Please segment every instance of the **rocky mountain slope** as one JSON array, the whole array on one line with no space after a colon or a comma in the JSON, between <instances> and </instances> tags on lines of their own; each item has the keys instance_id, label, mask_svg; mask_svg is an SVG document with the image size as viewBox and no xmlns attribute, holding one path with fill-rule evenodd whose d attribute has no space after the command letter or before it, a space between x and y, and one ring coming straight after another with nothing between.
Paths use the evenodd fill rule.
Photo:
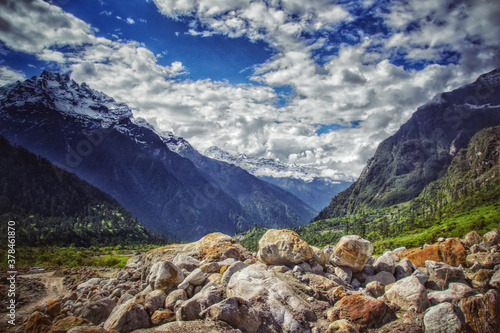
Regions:
<instances>
[{"instance_id":1,"label":"rocky mountain slope","mask_svg":"<svg viewBox=\"0 0 500 333\"><path fill-rule=\"evenodd\" d=\"M266 225L272 227L286 227L295 226L308 222L314 215L314 211L305 203L286 192L255 178L239 168L220 162L199 158L198 165L167 148L173 136L157 134L145 121L132 118L132 111L124 104L115 102L112 98L89 88L85 83L79 85L64 75L47 71L36 77L0 88L0 133L10 141L46 158L55 164L77 175L115 198L145 225L166 235L192 240L214 231L223 231L230 234L254 225Z\"/></svg>"},{"instance_id":2,"label":"rocky mountain slope","mask_svg":"<svg viewBox=\"0 0 500 333\"><path fill-rule=\"evenodd\" d=\"M339 217L369 209L386 207L413 199L419 195L425 186L443 176L458 152L467 146L473 135L482 129L500 124L500 68L481 76L473 83L452 91L438 95L431 101L417 109L409 121L400 127L398 132L380 144L373 158L369 160L359 179L346 190L334 197L329 204L314 220L319 220L335 217Z\"/></svg>"},{"instance_id":3,"label":"rocky mountain slope","mask_svg":"<svg viewBox=\"0 0 500 333\"><path fill-rule=\"evenodd\" d=\"M112 278L93 278L76 286L72 292L50 301L29 317L24 327L26 333L45 330L55 332L119 332L123 333L182 332L229 332L260 333L283 332L478 332L497 332L500 322L500 229L495 229L482 236L475 232L468 233L464 239L450 238L428 246L409 250L402 248L387 251L381 256L372 256L373 244L358 236L345 236L334 246L328 246L321 250L310 246L293 231L272 229L260 239L258 253L250 253L230 237L220 233L210 234L194 243L167 246L130 259L126 267Z\"/></svg>"},{"instance_id":4,"label":"rocky mountain slope","mask_svg":"<svg viewBox=\"0 0 500 333\"><path fill-rule=\"evenodd\" d=\"M134 219L131 214L114 199L105 193L74 175L27 151L21 147L14 147L0 135L0 218L4 221L15 221L17 246L68 246L72 244L79 246L101 246L135 244L151 244L165 241L164 237L154 236ZM0 224L0 232L7 235L7 222Z\"/></svg>"},{"instance_id":5,"label":"rocky mountain slope","mask_svg":"<svg viewBox=\"0 0 500 333\"><path fill-rule=\"evenodd\" d=\"M217 147L212 147L204 152L205 156L235 165L247 171L258 178L275 185L293 194L308 204L315 209L319 211L326 207L333 196L346 189L352 183L354 179L344 174L338 173L333 178L321 177L321 171L315 168L283 163L274 159L270 159L250 157L243 154L236 157L224 151Z\"/></svg>"}]
</instances>

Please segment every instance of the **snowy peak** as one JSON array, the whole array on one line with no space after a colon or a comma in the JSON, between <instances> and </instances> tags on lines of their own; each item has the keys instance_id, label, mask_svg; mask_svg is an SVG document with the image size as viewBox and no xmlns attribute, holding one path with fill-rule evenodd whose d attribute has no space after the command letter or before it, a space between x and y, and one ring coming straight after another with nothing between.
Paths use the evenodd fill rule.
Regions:
<instances>
[{"instance_id":1,"label":"snowy peak","mask_svg":"<svg viewBox=\"0 0 500 333\"><path fill-rule=\"evenodd\" d=\"M70 117L98 120L102 121L104 126L110 122L116 122L126 118L132 117L132 111L125 103L118 103L112 98L101 92L96 91L90 88L84 82L80 85L74 81L70 79L68 75L50 71L44 71L41 75L33 77L23 82L18 82L10 84L0 88L0 101L5 107L12 106L21 107L36 103L40 103Z\"/></svg>"},{"instance_id":2,"label":"snowy peak","mask_svg":"<svg viewBox=\"0 0 500 333\"><path fill-rule=\"evenodd\" d=\"M346 181L353 181L352 177L349 176L342 173L336 173L332 174L330 169L328 171L312 167L293 164L283 163L278 160L269 158L258 158L249 156L242 154L236 157L225 151L217 147L213 146L208 149L204 152L204 155L211 158L233 164L247 171L255 176L260 177L288 178L301 179L307 182L313 181L314 179L321 178L328 182L335 182L339 180Z\"/></svg>"}]
</instances>

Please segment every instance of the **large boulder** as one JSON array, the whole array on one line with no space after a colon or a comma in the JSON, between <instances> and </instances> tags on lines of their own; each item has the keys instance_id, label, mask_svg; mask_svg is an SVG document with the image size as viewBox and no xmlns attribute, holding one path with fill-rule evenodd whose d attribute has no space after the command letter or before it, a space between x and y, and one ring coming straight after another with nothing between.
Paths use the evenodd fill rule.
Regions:
<instances>
[{"instance_id":1,"label":"large boulder","mask_svg":"<svg viewBox=\"0 0 500 333\"><path fill-rule=\"evenodd\" d=\"M104 323L104 328L110 330L116 330L122 333L126 333L142 328L147 328L151 326L150 318L147 312L143 306L131 300L124 304L116 307L108 318Z\"/></svg>"},{"instance_id":2,"label":"large boulder","mask_svg":"<svg viewBox=\"0 0 500 333\"><path fill-rule=\"evenodd\" d=\"M432 307L427 310L423 319L426 333L456 332L464 332L465 328L466 328L465 317L463 313L459 307L450 303L443 303Z\"/></svg>"},{"instance_id":3,"label":"large boulder","mask_svg":"<svg viewBox=\"0 0 500 333\"><path fill-rule=\"evenodd\" d=\"M495 268L493 267L499 264L500 264L500 253L498 252L493 253L487 252L478 252L480 253L469 254L466 258L466 263L468 267L470 267L477 263L479 263L481 268L490 269Z\"/></svg>"},{"instance_id":4,"label":"large boulder","mask_svg":"<svg viewBox=\"0 0 500 333\"><path fill-rule=\"evenodd\" d=\"M210 282L199 292L191 298L183 303L179 308L176 313L177 320L181 320L186 321L193 320L202 319L201 312L206 309L212 305L217 303L222 300L223 289L218 283Z\"/></svg>"},{"instance_id":5,"label":"large boulder","mask_svg":"<svg viewBox=\"0 0 500 333\"><path fill-rule=\"evenodd\" d=\"M385 252L382 256L378 257L374 264L375 272L378 273L382 271L385 271L394 274L395 272L396 263L393 257L391 256L389 252Z\"/></svg>"},{"instance_id":6,"label":"large boulder","mask_svg":"<svg viewBox=\"0 0 500 333\"><path fill-rule=\"evenodd\" d=\"M49 317L46 315L40 312L33 312L28 319L27 323L26 323L24 332L27 333L47 333L51 332L52 327L52 323Z\"/></svg>"},{"instance_id":7,"label":"large boulder","mask_svg":"<svg viewBox=\"0 0 500 333\"><path fill-rule=\"evenodd\" d=\"M193 321L189 321L171 322L157 327L146 329L140 329L133 332L134 333L241 333L241 331L233 328L226 323L218 321L208 321L197 320Z\"/></svg>"},{"instance_id":8,"label":"large boulder","mask_svg":"<svg viewBox=\"0 0 500 333\"><path fill-rule=\"evenodd\" d=\"M152 266L149 274L147 277L146 281L152 289L160 289L167 292L173 289L184 280L184 275L182 271L178 268L170 261L159 261Z\"/></svg>"},{"instance_id":9,"label":"large boulder","mask_svg":"<svg viewBox=\"0 0 500 333\"><path fill-rule=\"evenodd\" d=\"M367 285L368 284L374 281L377 281L386 286L396 282L396 280L394 276L390 273L386 271L382 271L377 274L373 276L368 276L365 281Z\"/></svg>"},{"instance_id":10,"label":"large boulder","mask_svg":"<svg viewBox=\"0 0 500 333\"><path fill-rule=\"evenodd\" d=\"M491 231L487 233L483 236L483 242L496 244L500 244L500 229L496 228Z\"/></svg>"},{"instance_id":11,"label":"large boulder","mask_svg":"<svg viewBox=\"0 0 500 333\"><path fill-rule=\"evenodd\" d=\"M261 324L260 314L255 310L249 302L241 298L235 297L231 297L211 306L203 312L206 317L216 321L223 321L245 333L256 333Z\"/></svg>"},{"instance_id":12,"label":"large boulder","mask_svg":"<svg viewBox=\"0 0 500 333\"><path fill-rule=\"evenodd\" d=\"M201 268L196 268L190 273L178 287L178 288L185 289L190 285L197 286L202 286L205 282L209 274L202 271Z\"/></svg>"},{"instance_id":13,"label":"large boulder","mask_svg":"<svg viewBox=\"0 0 500 333\"><path fill-rule=\"evenodd\" d=\"M433 291L428 293L428 297L432 305L437 305L437 304L446 302L453 303L458 303L462 299L475 295L476 291L469 286L465 284L461 283L451 283L448 289L443 291Z\"/></svg>"},{"instance_id":14,"label":"large boulder","mask_svg":"<svg viewBox=\"0 0 500 333\"><path fill-rule=\"evenodd\" d=\"M290 230L283 230L271 229L265 233L259 242L259 247L258 256L259 260L266 264L273 265L290 265L299 264L305 261L312 259L314 255L313 249L294 232Z\"/></svg>"},{"instance_id":15,"label":"large boulder","mask_svg":"<svg viewBox=\"0 0 500 333\"><path fill-rule=\"evenodd\" d=\"M452 266L442 262L437 262L429 260L425 262L425 265L429 274L429 282L432 282L436 284L438 288L442 290L447 287L449 283L454 282L465 282L465 272L460 268Z\"/></svg>"},{"instance_id":16,"label":"large boulder","mask_svg":"<svg viewBox=\"0 0 500 333\"><path fill-rule=\"evenodd\" d=\"M74 308L74 314L79 317L86 319L93 323L94 325L98 325L105 321L112 312L117 304L115 300L110 298L104 298L97 301L91 302L86 302L82 307Z\"/></svg>"},{"instance_id":17,"label":"large boulder","mask_svg":"<svg viewBox=\"0 0 500 333\"><path fill-rule=\"evenodd\" d=\"M337 266L346 266L351 268L354 273L361 272L367 260L371 255L373 251L373 245L368 241L356 235L342 237L335 247L330 258L330 263Z\"/></svg>"},{"instance_id":18,"label":"large boulder","mask_svg":"<svg viewBox=\"0 0 500 333\"><path fill-rule=\"evenodd\" d=\"M500 325L500 293L493 289L484 294L470 297L460 301L459 305L465 316L466 323L472 328L474 332L498 332Z\"/></svg>"},{"instance_id":19,"label":"large boulder","mask_svg":"<svg viewBox=\"0 0 500 333\"><path fill-rule=\"evenodd\" d=\"M156 289L146 295L144 305L146 309L151 314L152 314L157 310L164 307L166 298L166 293L159 289Z\"/></svg>"},{"instance_id":20,"label":"large boulder","mask_svg":"<svg viewBox=\"0 0 500 333\"><path fill-rule=\"evenodd\" d=\"M369 328L377 328L397 318L396 317L392 310L384 302L358 294L354 294L345 297L338 301L332 309L328 311L327 316L328 320L333 321L344 319L348 320L353 323L358 325L364 329Z\"/></svg>"},{"instance_id":21,"label":"large boulder","mask_svg":"<svg viewBox=\"0 0 500 333\"><path fill-rule=\"evenodd\" d=\"M234 274L235 273L242 269L250 265L239 261L233 263L227 268L223 274L221 279L221 283L223 287L227 287L228 284L231 278Z\"/></svg>"},{"instance_id":22,"label":"large boulder","mask_svg":"<svg viewBox=\"0 0 500 333\"><path fill-rule=\"evenodd\" d=\"M183 301L187 300L187 294L185 290L183 289L178 289L169 293L165 301L165 309L174 310L175 304L179 301Z\"/></svg>"},{"instance_id":23,"label":"large boulder","mask_svg":"<svg viewBox=\"0 0 500 333\"><path fill-rule=\"evenodd\" d=\"M466 254L465 249L460 240L456 238L450 238L443 242L439 242L423 248L409 250L404 253L404 256L408 258L412 263L419 267L425 266L425 261L430 260L438 262L443 262L453 266L458 266L461 264L465 264Z\"/></svg>"},{"instance_id":24,"label":"large boulder","mask_svg":"<svg viewBox=\"0 0 500 333\"><path fill-rule=\"evenodd\" d=\"M187 271L191 272L197 268L200 267L200 261L190 256L185 255L181 253L177 254L179 255L176 255L172 262L173 262L174 265L180 269L184 269Z\"/></svg>"},{"instance_id":25,"label":"large boulder","mask_svg":"<svg viewBox=\"0 0 500 333\"><path fill-rule=\"evenodd\" d=\"M482 242L483 238L475 231L470 231L465 237L463 242L465 246L469 248L470 247L474 245L479 244Z\"/></svg>"},{"instance_id":26,"label":"large boulder","mask_svg":"<svg viewBox=\"0 0 500 333\"><path fill-rule=\"evenodd\" d=\"M380 298L389 303L397 306L403 310L407 311L413 308L416 312L424 312L430 305L426 289L415 276L409 276L398 281Z\"/></svg>"},{"instance_id":27,"label":"large boulder","mask_svg":"<svg viewBox=\"0 0 500 333\"><path fill-rule=\"evenodd\" d=\"M309 329L305 323L307 321L315 321L316 317L309 304L304 300L298 296L291 286L279 279L273 271L267 270L265 265L257 263L245 268L237 272L231 277L226 290L228 297L238 297L247 300L253 300L253 307L264 315L268 324L272 326L270 331L303 332L309 332Z\"/></svg>"}]
</instances>

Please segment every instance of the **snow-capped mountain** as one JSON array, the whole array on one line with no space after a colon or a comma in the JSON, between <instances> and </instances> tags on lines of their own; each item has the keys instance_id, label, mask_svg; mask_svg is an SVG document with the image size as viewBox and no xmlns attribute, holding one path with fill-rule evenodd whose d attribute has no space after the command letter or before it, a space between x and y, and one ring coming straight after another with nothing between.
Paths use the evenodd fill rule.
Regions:
<instances>
[{"instance_id":1,"label":"snow-capped mountain","mask_svg":"<svg viewBox=\"0 0 500 333\"><path fill-rule=\"evenodd\" d=\"M284 163L274 159L258 158L241 154L237 157L217 147L213 146L205 151L204 155L214 159L232 164L246 170L253 175L259 178L275 185L293 194L317 210L321 210L329 204L331 198L348 187L355 179L342 173L333 173L329 169L329 177L325 177L323 171L317 168Z\"/></svg>"},{"instance_id":2,"label":"snow-capped mountain","mask_svg":"<svg viewBox=\"0 0 500 333\"><path fill-rule=\"evenodd\" d=\"M218 231L230 234L255 225L262 225L270 227L293 227L308 222L315 215L314 210L302 201L284 190L258 179L242 169L232 165L202 156L185 140L168 133L159 133L143 119L133 119L132 110L122 103L115 102L111 97L91 89L85 84L78 84L63 74L46 71L40 75L24 81L0 87L0 133L11 142L25 148L74 173L112 196L139 218L142 223L169 236L192 240L211 232Z\"/></svg>"}]
</instances>

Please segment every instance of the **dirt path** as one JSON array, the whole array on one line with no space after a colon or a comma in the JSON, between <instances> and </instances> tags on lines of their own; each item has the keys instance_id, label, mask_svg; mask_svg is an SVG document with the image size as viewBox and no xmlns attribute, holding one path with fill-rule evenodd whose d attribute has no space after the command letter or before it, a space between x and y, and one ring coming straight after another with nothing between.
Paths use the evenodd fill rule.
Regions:
<instances>
[{"instance_id":1,"label":"dirt path","mask_svg":"<svg viewBox=\"0 0 500 333\"><path fill-rule=\"evenodd\" d=\"M19 276L26 279L35 278L40 278L45 285L47 296L33 303L28 304L22 308L18 309L18 313L24 315L28 315L32 313L38 306L45 305L49 301L63 295L66 291L63 284L63 277L54 277L55 272L46 273L23 275Z\"/></svg>"}]
</instances>

